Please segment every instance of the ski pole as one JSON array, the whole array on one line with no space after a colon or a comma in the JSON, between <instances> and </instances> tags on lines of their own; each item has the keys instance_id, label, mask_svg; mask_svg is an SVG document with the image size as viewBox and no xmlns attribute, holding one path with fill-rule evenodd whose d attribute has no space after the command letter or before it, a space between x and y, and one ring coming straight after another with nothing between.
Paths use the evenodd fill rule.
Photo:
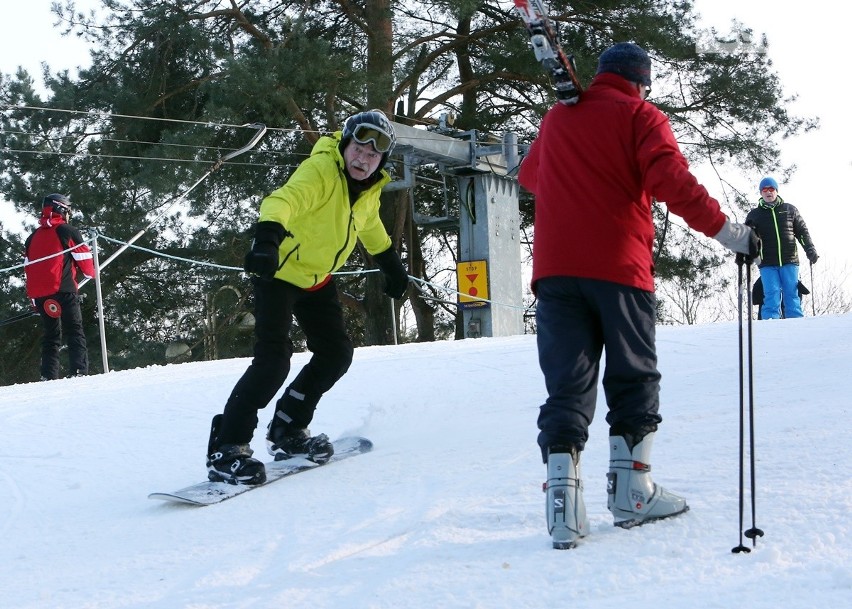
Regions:
<instances>
[{"instance_id":1,"label":"ski pole","mask_svg":"<svg viewBox=\"0 0 852 609\"><path fill-rule=\"evenodd\" d=\"M743 544L744 496L744 372L743 349L743 257L737 254L736 261L738 268L737 291L738 313L738 345L739 379L739 452L738 456L739 464L739 544L732 549L732 553L747 553L751 550ZM749 310L749 318L752 311Z\"/></svg>"},{"instance_id":2,"label":"ski pole","mask_svg":"<svg viewBox=\"0 0 852 609\"><path fill-rule=\"evenodd\" d=\"M813 263L809 263L810 268L811 284L811 293L812 313L814 317L816 316L815 309L815 297L816 293L815 288L813 270Z\"/></svg>"},{"instance_id":3,"label":"ski pole","mask_svg":"<svg viewBox=\"0 0 852 609\"><path fill-rule=\"evenodd\" d=\"M751 498L751 510L752 524L751 528L745 531L744 536L752 540L753 547L756 547L756 538L764 535L763 531L756 527L756 493L755 470L755 436L753 374L753 348L751 311L752 303L750 290L747 298L749 314L747 324L748 362L749 416L749 443ZM751 261L747 261L746 272L746 279L747 285L751 286Z\"/></svg>"}]
</instances>

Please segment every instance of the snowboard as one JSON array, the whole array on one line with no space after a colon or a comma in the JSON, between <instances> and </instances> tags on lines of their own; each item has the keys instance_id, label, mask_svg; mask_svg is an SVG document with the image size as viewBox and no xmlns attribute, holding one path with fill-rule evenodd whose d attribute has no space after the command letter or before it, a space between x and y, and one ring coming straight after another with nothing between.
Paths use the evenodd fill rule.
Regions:
<instances>
[{"instance_id":1,"label":"snowboard","mask_svg":"<svg viewBox=\"0 0 852 609\"><path fill-rule=\"evenodd\" d=\"M192 485L173 492L156 492L149 494L147 498L198 506L213 505L289 476L328 465L332 463L368 452L372 449L373 443L366 438L354 436L339 439L333 442L334 453L327 463L320 465L301 457L269 462L265 464L267 480L261 485L237 485L220 482L207 481Z\"/></svg>"}]
</instances>

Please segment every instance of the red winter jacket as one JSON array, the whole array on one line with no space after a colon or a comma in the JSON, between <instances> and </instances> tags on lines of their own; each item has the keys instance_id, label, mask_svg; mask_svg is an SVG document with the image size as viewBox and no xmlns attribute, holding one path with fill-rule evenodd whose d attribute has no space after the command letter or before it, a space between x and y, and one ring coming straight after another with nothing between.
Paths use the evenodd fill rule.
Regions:
<instances>
[{"instance_id":1,"label":"red winter jacket","mask_svg":"<svg viewBox=\"0 0 852 609\"><path fill-rule=\"evenodd\" d=\"M45 207L39 222L40 226L25 242L25 263L43 258L73 247L74 249L61 256L56 256L25 266L27 296L35 298L53 295L59 292L77 292L76 267L88 278L94 277L95 273L91 251L78 229L66 223L61 215L51 211L51 207Z\"/></svg>"},{"instance_id":2,"label":"red winter jacket","mask_svg":"<svg viewBox=\"0 0 852 609\"><path fill-rule=\"evenodd\" d=\"M536 196L532 283L546 276L573 276L605 280L650 291L654 290L652 253L654 229L651 211L652 198L665 203L672 212L682 217L692 229L713 237L721 230L726 218L719 205L689 172L687 162L680 151L666 116L653 105L641 99L635 85L615 74L605 73L597 76L576 105L570 106L558 103L545 114L539 133L521 167L518 178L521 185Z\"/></svg>"}]
</instances>

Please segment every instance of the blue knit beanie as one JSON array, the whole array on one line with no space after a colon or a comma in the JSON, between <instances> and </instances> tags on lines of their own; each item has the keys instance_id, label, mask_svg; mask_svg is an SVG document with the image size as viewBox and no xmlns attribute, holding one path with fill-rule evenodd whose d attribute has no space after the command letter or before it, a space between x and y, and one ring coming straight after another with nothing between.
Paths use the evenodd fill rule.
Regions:
<instances>
[{"instance_id":1,"label":"blue knit beanie","mask_svg":"<svg viewBox=\"0 0 852 609\"><path fill-rule=\"evenodd\" d=\"M774 178L770 177L766 177L761 180L759 187L759 193L765 188L769 187L773 188L778 192L778 183Z\"/></svg>"},{"instance_id":2,"label":"blue knit beanie","mask_svg":"<svg viewBox=\"0 0 852 609\"><path fill-rule=\"evenodd\" d=\"M636 44L624 42L615 44L602 53L599 59L597 74L606 73L615 73L632 82L640 83L646 86L651 86L651 60L645 51Z\"/></svg>"}]
</instances>

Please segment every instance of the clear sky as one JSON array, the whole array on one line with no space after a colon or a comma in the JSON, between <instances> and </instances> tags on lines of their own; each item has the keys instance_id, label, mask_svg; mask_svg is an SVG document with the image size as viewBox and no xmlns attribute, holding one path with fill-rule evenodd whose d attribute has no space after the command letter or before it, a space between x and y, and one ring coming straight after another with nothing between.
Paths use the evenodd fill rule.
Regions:
<instances>
[{"instance_id":1,"label":"clear sky","mask_svg":"<svg viewBox=\"0 0 852 609\"><path fill-rule=\"evenodd\" d=\"M53 27L57 17L49 10L54 0L28 0L24 2L10 2L3 6L3 17L0 21L0 72L13 75L19 66L23 67L32 75L37 88L41 83L41 64L46 63L53 71L68 69L73 72L74 68L87 65L89 61L87 46L75 36L61 36L62 28ZM0 223L13 223L18 216L14 211L11 203L0 199ZM98 0L77 0L78 9L85 12L99 5ZM33 206L33 217L36 217L36 202Z\"/></svg>"},{"instance_id":2,"label":"clear sky","mask_svg":"<svg viewBox=\"0 0 852 609\"><path fill-rule=\"evenodd\" d=\"M696 0L695 5L705 27L714 26L721 33L729 32L734 18L761 34L766 33L769 40L768 53L785 87L784 96L799 95L791 108L794 114L820 117L821 127L818 131L782 142L783 163L798 165L798 170L789 183L781 185L780 195L801 209L822 259L819 264L841 271L845 267L852 273L852 248L847 241L850 223L849 195L844 183L852 178L852 153L849 143L852 138L852 124L848 115L849 100L843 83L848 79L847 18L851 12L847 5L826 0L813 0L804 8L768 0ZM51 0L29 0L7 4L0 22L0 72L11 73L20 64L39 76L41 62L46 62L52 69L71 68L88 63L86 47L77 38L61 36L50 10ZM735 167L729 167L724 178L758 197L757 184L762 176L738 177ZM714 196L721 197L723 192L712 176L699 172L699 176ZM100 5L96 0L77 0L78 7L85 10Z\"/></svg>"}]
</instances>

